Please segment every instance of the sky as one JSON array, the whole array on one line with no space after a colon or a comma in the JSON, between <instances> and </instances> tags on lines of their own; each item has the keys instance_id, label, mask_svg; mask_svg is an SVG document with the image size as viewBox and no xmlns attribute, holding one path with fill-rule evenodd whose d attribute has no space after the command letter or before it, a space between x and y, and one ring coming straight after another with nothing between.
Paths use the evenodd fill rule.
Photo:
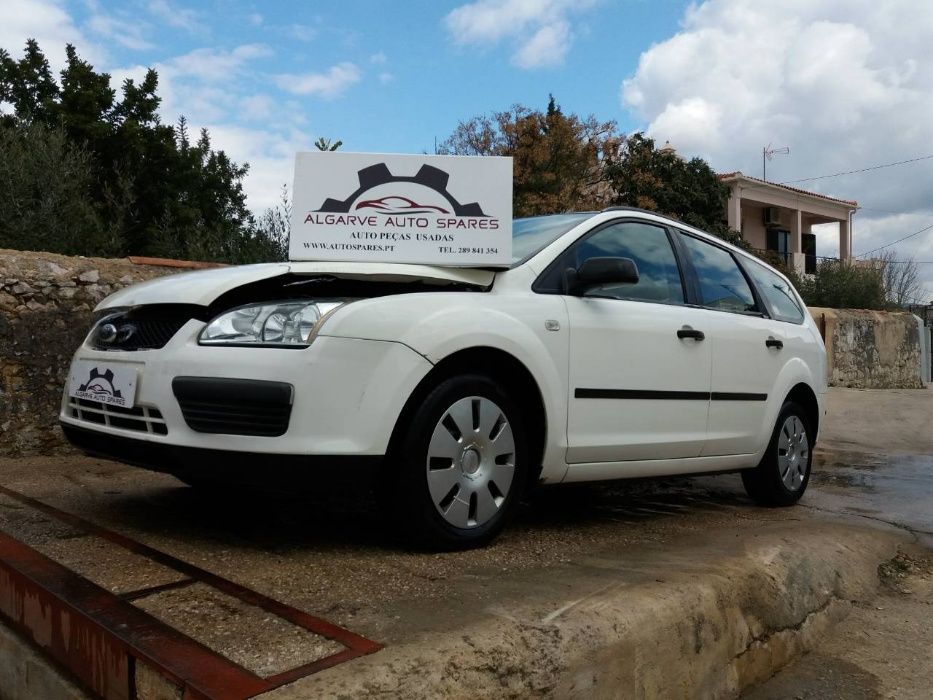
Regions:
<instances>
[{"instance_id":1,"label":"sky","mask_svg":"<svg viewBox=\"0 0 933 700\"><path fill-rule=\"evenodd\" d=\"M718 171L761 176L761 148L767 144L791 150L768 163L769 180L788 182L933 155L933 3L910 0L711 0L460 0L268 2L151 0L4 0L0 5L0 46L18 56L27 37L37 38L56 70L62 66L66 41L118 84L128 77L139 78L150 65L160 73L161 119L172 123L183 113L193 128L208 127L215 146L251 168L245 184L250 207L257 212L275 204L283 185L291 186L295 151L311 149L317 137L343 140L343 151L429 153L463 120L519 103L543 109L552 93L565 111L616 121L624 134L642 130L661 142L669 140L683 157L702 156ZM893 247L901 257L914 256L933 298L933 157L902 165L794 184L861 204L852 232L857 255L931 226ZM818 230L818 254L836 255L839 241L832 231Z\"/></svg>"}]
</instances>

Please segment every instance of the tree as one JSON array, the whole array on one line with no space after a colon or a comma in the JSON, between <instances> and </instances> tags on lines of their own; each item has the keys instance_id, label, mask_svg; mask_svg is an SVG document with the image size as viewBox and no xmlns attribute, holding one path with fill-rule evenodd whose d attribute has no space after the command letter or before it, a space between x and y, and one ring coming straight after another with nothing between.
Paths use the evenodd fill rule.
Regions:
<instances>
[{"instance_id":1,"label":"tree","mask_svg":"<svg viewBox=\"0 0 933 700\"><path fill-rule=\"evenodd\" d=\"M608 202L609 194L605 186L602 164L607 155L616 148L619 139L614 122L599 122L593 116L582 118L572 114L566 116L551 95L546 111L533 110L521 105L515 105L508 111L478 116L459 124L452 135L438 147L440 154L509 156L513 158L513 211L517 217L587 209L600 209Z\"/></svg>"},{"instance_id":2,"label":"tree","mask_svg":"<svg viewBox=\"0 0 933 700\"><path fill-rule=\"evenodd\" d=\"M613 191L613 204L632 206L664 214L711 233L743 247L749 247L740 233L729 229L726 222L726 207L729 196L729 189L704 160L695 157L687 162L670 149L657 149L653 140L638 132L629 136L622 144L615 157L606 164L606 175Z\"/></svg>"},{"instance_id":3,"label":"tree","mask_svg":"<svg viewBox=\"0 0 933 700\"><path fill-rule=\"evenodd\" d=\"M344 143L340 140L334 141L320 137L315 141L314 145L319 151L330 152L338 150Z\"/></svg>"},{"instance_id":4,"label":"tree","mask_svg":"<svg viewBox=\"0 0 933 700\"><path fill-rule=\"evenodd\" d=\"M887 250L875 259L874 263L881 271L886 300L894 308L903 308L911 304L922 303L926 294L924 286L919 276L919 268L915 260L911 257L901 260L895 250Z\"/></svg>"},{"instance_id":5,"label":"tree","mask_svg":"<svg viewBox=\"0 0 933 700\"><path fill-rule=\"evenodd\" d=\"M6 177L25 177L0 195L0 239L8 246L86 254L138 254L236 262L257 261L268 255L279 256L279 243L260 227L247 207L243 183L249 165L235 163L221 150L215 150L205 129L193 143L183 116L175 127L160 122L157 72L150 69L141 81L125 80L117 94L107 73L98 73L68 44L66 65L57 83L36 41L28 40L23 57L17 61L0 48L0 104L10 104L13 112L0 114L0 146L5 156L0 171ZM32 147L38 148L35 164L23 155Z\"/></svg>"},{"instance_id":6,"label":"tree","mask_svg":"<svg viewBox=\"0 0 933 700\"><path fill-rule=\"evenodd\" d=\"M287 186L283 185L279 203L274 207L267 210L257 221L254 233L253 244L257 249L257 253L263 255L262 259L273 261L288 259L292 203Z\"/></svg>"}]
</instances>

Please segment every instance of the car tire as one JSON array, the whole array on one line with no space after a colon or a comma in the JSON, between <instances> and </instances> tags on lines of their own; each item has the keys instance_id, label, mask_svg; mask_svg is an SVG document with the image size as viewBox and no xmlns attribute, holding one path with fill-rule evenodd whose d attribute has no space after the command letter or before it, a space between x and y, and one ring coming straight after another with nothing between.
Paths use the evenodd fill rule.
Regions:
<instances>
[{"instance_id":1,"label":"car tire","mask_svg":"<svg viewBox=\"0 0 933 700\"><path fill-rule=\"evenodd\" d=\"M761 505L776 507L790 506L800 500L808 485L812 463L813 436L806 413L800 404L789 401L784 403L778 417L768 446L758 466L742 472L742 481L748 496Z\"/></svg>"},{"instance_id":2,"label":"car tire","mask_svg":"<svg viewBox=\"0 0 933 700\"><path fill-rule=\"evenodd\" d=\"M504 390L489 377L477 373L447 378L427 394L409 422L399 450L393 456L396 466L393 483L382 487L383 510L390 514L409 543L419 547L444 550L464 549L486 545L497 536L513 512L526 482L527 466L526 432L516 405Z\"/></svg>"}]
</instances>

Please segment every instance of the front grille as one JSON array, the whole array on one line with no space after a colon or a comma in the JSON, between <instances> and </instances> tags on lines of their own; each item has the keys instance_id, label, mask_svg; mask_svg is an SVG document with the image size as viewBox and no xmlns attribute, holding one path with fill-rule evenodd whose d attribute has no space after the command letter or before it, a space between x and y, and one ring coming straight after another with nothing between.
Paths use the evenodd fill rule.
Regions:
<instances>
[{"instance_id":1,"label":"front grille","mask_svg":"<svg viewBox=\"0 0 933 700\"><path fill-rule=\"evenodd\" d=\"M292 404L292 386L286 383L254 380L195 377L178 377L173 380L173 390L187 425L196 432L207 433L273 437L283 435L288 429Z\"/></svg>"},{"instance_id":2,"label":"front grille","mask_svg":"<svg viewBox=\"0 0 933 700\"><path fill-rule=\"evenodd\" d=\"M69 401L69 408L72 417L81 421L141 432L159 435L167 435L168 429L162 414L157 408L146 406L137 406L133 408L125 408L89 400L72 398Z\"/></svg>"},{"instance_id":3,"label":"front grille","mask_svg":"<svg viewBox=\"0 0 933 700\"><path fill-rule=\"evenodd\" d=\"M162 348L191 318L200 318L205 310L201 306L165 304L144 306L104 317L95 326L91 334L90 343L96 350L107 350L133 351Z\"/></svg>"}]
</instances>

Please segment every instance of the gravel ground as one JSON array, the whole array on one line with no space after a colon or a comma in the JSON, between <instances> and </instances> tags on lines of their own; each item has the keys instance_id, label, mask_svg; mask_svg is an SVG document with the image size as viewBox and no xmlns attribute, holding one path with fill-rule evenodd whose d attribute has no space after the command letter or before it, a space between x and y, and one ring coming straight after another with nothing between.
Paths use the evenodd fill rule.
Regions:
<instances>
[{"instance_id":1,"label":"gravel ground","mask_svg":"<svg viewBox=\"0 0 933 700\"><path fill-rule=\"evenodd\" d=\"M138 601L135 605L210 648L223 649L225 656L263 678L325 657L343 650L343 646L291 624L284 620L202 584L194 584L185 588L161 592Z\"/></svg>"}]
</instances>

